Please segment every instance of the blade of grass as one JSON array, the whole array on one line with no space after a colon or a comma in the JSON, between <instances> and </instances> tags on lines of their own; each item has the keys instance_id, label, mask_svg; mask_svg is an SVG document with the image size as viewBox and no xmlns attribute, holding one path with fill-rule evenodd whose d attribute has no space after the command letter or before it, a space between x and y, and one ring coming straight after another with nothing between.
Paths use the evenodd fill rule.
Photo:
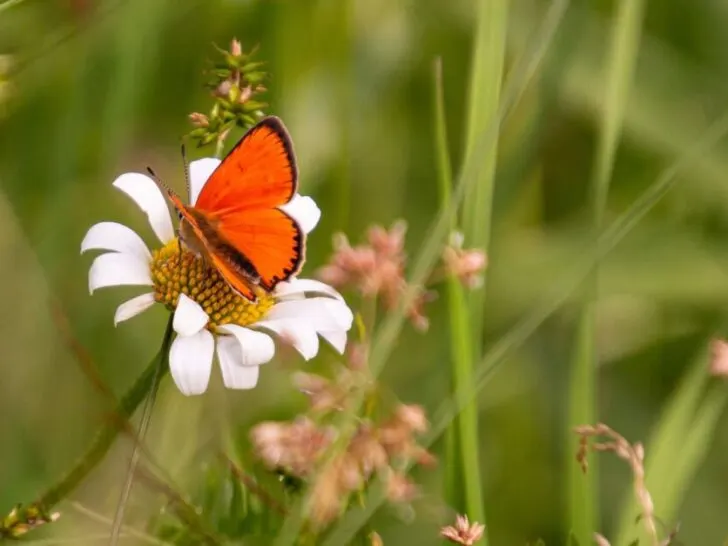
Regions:
<instances>
[{"instance_id":1,"label":"blade of grass","mask_svg":"<svg viewBox=\"0 0 728 546\"><path fill-rule=\"evenodd\" d=\"M474 406L471 412L461 414L454 425L449 428L446 438L446 489L449 503L460 512L467 511L475 521L483 522L484 514L472 514L469 510L471 503L483 502L480 493L481 481L478 463L477 410ZM447 295L450 329L450 344L452 371L452 387L454 391L465 382L469 381L472 374L472 349L473 345L468 311L463 288L453 274L447 278ZM452 205L452 174L447 135L441 58L437 58L434 64L434 114L435 126L434 131L440 205L443 209L450 209ZM450 229L453 233L457 227L454 216L451 220Z\"/></svg>"},{"instance_id":2,"label":"blade of grass","mask_svg":"<svg viewBox=\"0 0 728 546\"><path fill-rule=\"evenodd\" d=\"M636 78L624 118L624 132L642 147L665 157L681 154L705 132L711 121L704 116L698 116L690 109L680 110L669 107L687 96L696 98L701 104L723 98L720 76L685 57L674 46L649 32L642 37L640 72ZM602 90L607 83L596 54L608 39L608 23L592 3L580 2L573 5L563 23L564 27L579 26L579 46L569 58L568 70L561 70L553 81L564 104L577 115L588 117L600 115L605 107ZM728 207L728 185L723 183L728 165L728 159L724 149L716 149L702 157L693 167L693 192L699 196L707 196L716 207ZM531 39L531 27L536 19L533 10L520 8L528 4L515 2L513 9L516 13L508 37L517 46Z\"/></svg>"},{"instance_id":3,"label":"blade of grass","mask_svg":"<svg viewBox=\"0 0 728 546\"><path fill-rule=\"evenodd\" d=\"M498 134L501 125L498 114L505 59L507 25L509 0L477 0L476 34L473 50L465 156L464 164L472 160L479 164L479 170L473 182L466 188L462 214L464 235L468 246L479 248L487 252L490 237L492 208L498 147L498 137L491 138L488 147L478 146L478 136L488 129ZM473 360L480 356L485 292L485 285L469 294L472 330L475 342Z\"/></svg>"},{"instance_id":4,"label":"blade of grass","mask_svg":"<svg viewBox=\"0 0 728 546\"><path fill-rule=\"evenodd\" d=\"M497 139L492 139L488 147L484 149L478 145L478 138L484 130L498 130L500 124L498 115L505 54L508 7L508 0L476 0L476 34L473 46L472 69L470 82L465 161L476 157L480 168L475 180L465 191L466 200L463 209L463 226L469 245L486 249L489 239L493 189L497 152Z\"/></svg>"},{"instance_id":5,"label":"blade of grass","mask_svg":"<svg viewBox=\"0 0 728 546\"><path fill-rule=\"evenodd\" d=\"M494 137L486 148L477 148L478 136L489 128L497 134L499 130L498 114L504 67L508 9L509 0L476 0L476 32L473 50L465 158L477 157L481 167L473 182L465 190L463 213L464 234L469 246L487 251L491 226L491 217L497 155L498 138ZM448 279L448 296L451 325L454 386L456 390L472 380L473 366L481 354L485 285L469 294L469 302L466 301L463 289L456 279ZM473 520L485 523L480 464L477 403L465 406L457 419L457 438L465 500L464 511ZM451 181L445 180L440 183L451 186Z\"/></svg>"},{"instance_id":6,"label":"blade of grass","mask_svg":"<svg viewBox=\"0 0 728 546\"><path fill-rule=\"evenodd\" d=\"M595 305L598 298L598 270L595 269L591 278L587 280L583 306L578 326L575 355L572 365L569 386L567 473L569 497L568 528L581 545L591 541L598 524L597 490L598 472L595 468L585 475L573 461L573 453L576 453L578 439L571 431L575 425L596 422L596 362L597 358ZM605 92L605 106L602 117L594 171L591 184L592 200L592 226L594 237L598 237L602 227L606 211L608 191L623 122L624 112L638 53L644 5L643 0L621 0L618 6L613 28L607 68L607 86Z\"/></svg>"},{"instance_id":7,"label":"blade of grass","mask_svg":"<svg viewBox=\"0 0 728 546\"><path fill-rule=\"evenodd\" d=\"M521 344L553 313L559 308L588 276L595 265L627 235L667 193L676 184L678 175L699 161L701 156L728 133L728 111L713 123L702 137L661 174L655 182L616 220L604 231L597 244L585 253L586 257L576 263L575 269L565 276L537 308L502 337L499 342L486 353L479 364L474 382L442 404L435 414L432 429L421 445L426 448L433 444L447 428L462 407L482 390L509 352ZM363 509L354 510L333 529L323 546L336 546L340 544L347 544L386 499L384 492L379 488L370 493L369 501Z\"/></svg>"}]
</instances>

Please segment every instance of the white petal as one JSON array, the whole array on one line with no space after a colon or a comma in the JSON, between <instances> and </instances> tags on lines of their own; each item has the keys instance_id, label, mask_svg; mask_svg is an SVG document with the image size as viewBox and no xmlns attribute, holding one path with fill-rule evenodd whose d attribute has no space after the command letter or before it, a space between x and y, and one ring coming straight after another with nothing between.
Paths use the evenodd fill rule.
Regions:
<instances>
[{"instance_id":1,"label":"white petal","mask_svg":"<svg viewBox=\"0 0 728 546\"><path fill-rule=\"evenodd\" d=\"M153 230L162 243L168 242L175 236L169 211L165 198L155 182L148 176L138 173L125 173L117 178L112 184L131 197L136 203L147 215Z\"/></svg>"},{"instance_id":2,"label":"white petal","mask_svg":"<svg viewBox=\"0 0 728 546\"><path fill-rule=\"evenodd\" d=\"M309 279L301 279L293 278L288 281L280 282L276 287L274 295L277 297L287 297L292 295L303 294L307 292L312 293L318 293L325 294L343 301L343 298L340 293L330 286L317 280Z\"/></svg>"},{"instance_id":3,"label":"white petal","mask_svg":"<svg viewBox=\"0 0 728 546\"><path fill-rule=\"evenodd\" d=\"M191 336L177 336L171 345L169 358L170 372L176 385L182 393L189 396L203 393L207 389L211 372L214 347L214 339L211 333L205 329Z\"/></svg>"},{"instance_id":4,"label":"white petal","mask_svg":"<svg viewBox=\"0 0 728 546\"><path fill-rule=\"evenodd\" d=\"M233 324L228 324L218 327L218 330L231 334L238 341L238 346L241 350L240 359L241 366L258 366L268 362L272 359L275 353L275 345L271 337L263 333Z\"/></svg>"},{"instance_id":5,"label":"white petal","mask_svg":"<svg viewBox=\"0 0 728 546\"><path fill-rule=\"evenodd\" d=\"M301 354L305 360L309 360L317 355L319 347L319 342L316 330L312 326L308 321L301 319L279 319L277 320L266 320L256 323L256 327L266 328L276 333L295 348Z\"/></svg>"},{"instance_id":6,"label":"white petal","mask_svg":"<svg viewBox=\"0 0 728 546\"><path fill-rule=\"evenodd\" d=\"M218 336L217 343L217 353L223 380L226 387L233 389L250 389L256 386L260 370L259 366L247 366L243 365L241 346L237 340L231 336Z\"/></svg>"},{"instance_id":7,"label":"white petal","mask_svg":"<svg viewBox=\"0 0 728 546\"><path fill-rule=\"evenodd\" d=\"M154 293L146 293L131 299L121 304L116 310L114 318L114 325L131 318L141 313L153 305L154 305L155 301Z\"/></svg>"},{"instance_id":8,"label":"white petal","mask_svg":"<svg viewBox=\"0 0 728 546\"><path fill-rule=\"evenodd\" d=\"M173 322L173 328L180 336L190 336L201 331L209 321L209 317L198 303L197 303L181 292L174 315Z\"/></svg>"},{"instance_id":9,"label":"white petal","mask_svg":"<svg viewBox=\"0 0 728 546\"><path fill-rule=\"evenodd\" d=\"M343 301L324 297L315 297L302 300L283 301L276 303L266 316L266 320L289 319L303 321L309 324L318 332L340 330L347 331L351 328L353 321L353 313Z\"/></svg>"},{"instance_id":10,"label":"white petal","mask_svg":"<svg viewBox=\"0 0 728 546\"><path fill-rule=\"evenodd\" d=\"M92 294L96 289L110 286L133 285L153 285L149 268L149 264L133 255L112 252L100 255L93 262L89 271L89 290Z\"/></svg>"},{"instance_id":11,"label":"white petal","mask_svg":"<svg viewBox=\"0 0 728 546\"><path fill-rule=\"evenodd\" d=\"M81 244L81 253L90 250L106 250L124 253L131 254L143 260L151 260L151 255L147 247L139 235L128 227L118 223L112 222L101 222L91 227L84 238Z\"/></svg>"},{"instance_id":12,"label":"white petal","mask_svg":"<svg viewBox=\"0 0 728 546\"><path fill-rule=\"evenodd\" d=\"M321 216L321 212L313 199L308 196L302 196L296 193L289 202L279 207L296 221L305 233L311 232L319 222Z\"/></svg>"},{"instance_id":13,"label":"white petal","mask_svg":"<svg viewBox=\"0 0 728 546\"><path fill-rule=\"evenodd\" d=\"M318 332L339 354L343 354L345 350L347 341L347 332L340 330L335 330L333 331L320 331Z\"/></svg>"},{"instance_id":14,"label":"white petal","mask_svg":"<svg viewBox=\"0 0 728 546\"><path fill-rule=\"evenodd\" d=\"M204 158L190 162L189 166L190 184L190 204L194 205L204 185L214 171L220 164L221 160L214 158Z\"/></svg>"}]
</instances>

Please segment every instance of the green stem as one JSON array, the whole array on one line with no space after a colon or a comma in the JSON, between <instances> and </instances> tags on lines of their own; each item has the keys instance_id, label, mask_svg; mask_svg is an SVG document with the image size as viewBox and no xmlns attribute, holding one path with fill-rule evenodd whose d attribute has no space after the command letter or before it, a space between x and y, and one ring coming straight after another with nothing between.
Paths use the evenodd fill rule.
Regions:
<instances>
[{"instance_id":1,"label":"green stem","mask_svg":"<svg viewBox=\"0 0 728 546\"><path fill-rule=\"evenodd\" d=\"M477 455L477 414L472 415L467 407L449 428L446 438L446 455L447 459L446 490L451 505L462 511L463 500L476 499L480 494L480 479ZM462 286L453 275L448 275L447 282L448 305L450 324L450 345L452 365L452 388L454 393L463 387L463 381L470 381L470 365L469 354L472 349L471 326ZM441 59L437 58L434 67L434 84L435 146L440 198L442 209L452 208L452 170L448 147ZM451 232L456 229L455 214L451 214ZM468 492L463 498L463 487L479 489ZM471 460L474 453L475 459Z\"/></svg>"},{"instance_id":2,"label":"green stem","mask_svg":"<svg viewBox=\"0 0 728 546\"><path fill-rule=\"evenodd\" d=\"M109 450L120 431L122 427L119 420L126 421L148 395L154 384L158 373L162 376L168 372L168 358L172 337L172 317L170 316L160 350L147 367L121 399L111 423L98 431L94 439L85 454L69 472L59 481L45 492L33 505L47 511L70 494L81 482L100 462Z\"/></svg>"},{"instance_id":3,"label":"green stem","mask_svg":"<svg viewBox=\"0 0 728 546\"><path fill-rule=\"evenodd\" d=\"M596 380L597 361L596 305L598 301L598 268L596 266L584 286L582 311L577 330L576 345L569 381L569 443L567 469L569 500L569 526L577 541L582 544L591 541L592 533L599 528L597 499L598 475L596 464L585 477L573 460L578 441L572 431L574 426L594 423L597 419ZM601 123L593 176L591 181L592 217L592 237L595 242L599 241L606 213L608 193L628 95L637 58L644 5L644 0L620 0L612 32L611 44L607 62L607 86L605 90L605 106Z\"/></svg>"},{"instance_id":4,"label":"green stem","mask_svg":"<svg viewBox=\"0 0 728 546\"><path fill-rule=\"evenodd\" d=\"M472 161L477 150L477 136L489 129L498 127L501 89L505 59L507 19L509 0L475 0L476 24L470 82L465 163ZM471 291L466 299L463 287L451 279L450 302L453 334L458 338L453 340L454 374L456 391L472 382L474 364L479 360L482 349L483 320L485 300L485 287ZM497 152L497 138L491 144L478 159L481 167L475 182L467 188L462 216L465 240L468 246L487 251L489 245ZM464 406L457 420L459 448L464 473L465 510L472 520L483 522L485 517L481 485L477 404L473 401Z\"/></svg>"},{"instance_id":5,"label":"green stem","mask_svg":"<svg viewBox=\"0 0 728 546\"><path fill-rule=\"evenodd\" d=\"M509 0L475 0L476 24L470 82L465 163L472 161L478 150L478 136L491 128L496 131L500 122L499 112L506 46L506 34ZM453 343L456 354L454 371L457 390L473 381L473 366L480 358L482 347L483 320L485 301L485 287L470 291L466 300L462 286L453 287L450 312L457 321L451 325L458 338ZM468 246L488 251L490 236L498 143L496 138L477 160L481 166L476 179L466 190L463 211L464 238ZM459 445L463 466L466 511L470 518L483 523L485 517L480 472L477 404L473 401L464 406L458 418Z\"/></svg>"}]
</instances>

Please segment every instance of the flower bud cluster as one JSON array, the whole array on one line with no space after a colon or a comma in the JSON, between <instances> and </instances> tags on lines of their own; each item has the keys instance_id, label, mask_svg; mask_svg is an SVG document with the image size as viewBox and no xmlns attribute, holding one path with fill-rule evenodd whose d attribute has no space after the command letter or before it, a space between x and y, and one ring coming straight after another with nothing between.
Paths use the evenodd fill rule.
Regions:
<instances>
[{"instance_id":1,"label":"flower bud cluster","mask_svg":"<svg viewBox=\"0 0 728 546\"><path fill-rule=\"evenodd\" d=\"M263 110L267 105L256 97L267 90L263 84L267 74L262 70L264 62L253 60L256 49L244 53L241 44L238 40L233 40L229 50L218 49L222 57L221 61L215 63L209 72L210 77L205 86L210 89L214 102L209 114L194 112L189 115L189 120L195 128L188 134L200 147L225 140L230 130L235 127L248 129L264 116Z\"/></svg>"}]
</instances>

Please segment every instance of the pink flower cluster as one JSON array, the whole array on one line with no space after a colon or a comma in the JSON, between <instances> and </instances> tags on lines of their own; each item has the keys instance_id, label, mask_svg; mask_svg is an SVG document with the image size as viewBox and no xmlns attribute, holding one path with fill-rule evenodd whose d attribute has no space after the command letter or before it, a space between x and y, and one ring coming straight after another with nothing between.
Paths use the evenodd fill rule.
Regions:
<instances>
[{"instance_id":1,"label":"pink flower cluster","mask_svg":"<svg viewBox=\"0 0 728 546\"><path fill-rule=\"evenodd\" d=\"M399 307L403 295L409 286L405 277L406 255L404 248L406 229L406 222L398 221L388 230L380 226L371 226L367 232L367 243L352 247L347 237L341 233L334 236L334 253L329 263L318 271L317 275L320 280L337 288L356 288L363 296L372 298L379 297L387 309L393 309ZM433 299L435 294L421 289L406 312L415 327L423 331L429 327L429 322L423 311L424 304Z\"/></svg>"}]
</instances>

